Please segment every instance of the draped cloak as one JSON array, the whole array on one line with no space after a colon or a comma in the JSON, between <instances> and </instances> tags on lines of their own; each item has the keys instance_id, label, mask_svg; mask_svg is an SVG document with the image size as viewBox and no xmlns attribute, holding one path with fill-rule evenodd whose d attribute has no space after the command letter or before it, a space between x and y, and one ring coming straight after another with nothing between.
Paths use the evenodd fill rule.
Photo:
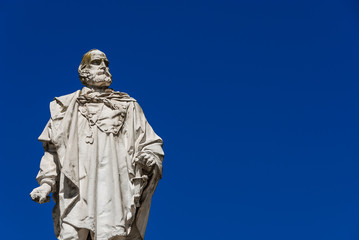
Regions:
<instances>
[{"instance_id":1,"label":"draped cloak","mask_svg":"<svg viewBox=\"0 0 359 240\"><path fill-rule=\"evenodd\" d=\"M143 240L148 219L152 196L159 180L162 176L162 162L164 154L162 148L162 139L157 136L147 121L141 108L137 102L126 94L108 89L103 92L95 92L89 88L85 87L71 94L56 98L50 104L51 117L39 139L44 145L45 153L40 164L40 170L37 177L38 184L47 183L52 187L53 198L56 203L53 212L55 235L59 237L62 223L66 223L78 228L86 228L95 233L95 240L106 240L116 236L128 236L132 228L137 227ZM155 167L151 170L142 170L135 158L143 153L151 154L156 160Z\"/></svg>"}]
</instances>

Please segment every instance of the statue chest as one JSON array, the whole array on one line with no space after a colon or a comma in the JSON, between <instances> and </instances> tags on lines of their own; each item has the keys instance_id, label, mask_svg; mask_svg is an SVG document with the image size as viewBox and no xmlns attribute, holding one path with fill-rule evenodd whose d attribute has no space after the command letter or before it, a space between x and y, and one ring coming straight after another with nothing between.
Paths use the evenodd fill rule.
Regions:
<instances>
[{"instance_id":1,"label":"statue chest","mask_svg":"<svg viewBox=\"0 0 359 240\"><path fill-rule=\"evenodd\" d=\"M126 117L127 107L126 103L116 102L115 101L111 102L107 101L109 102L105 102L91 103L92 102L81 104L79 107L79 111L82 116L86 118L91 129L94 127L96 127L103 132L107 133L111 133L117 135L120 131L122 127Z\"/></svg>"}]
</instances>

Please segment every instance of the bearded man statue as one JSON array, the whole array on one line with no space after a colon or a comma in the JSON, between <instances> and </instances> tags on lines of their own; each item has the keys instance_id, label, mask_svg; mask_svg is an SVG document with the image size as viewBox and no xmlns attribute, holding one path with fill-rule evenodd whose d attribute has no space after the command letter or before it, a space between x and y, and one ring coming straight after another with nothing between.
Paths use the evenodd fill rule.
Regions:
<instances>
[{"instance_id":1,"label":"bearded man statue","mask_svg":"<svg viewBox=\"0 0 359 240\"><path fill-rule=\"evenodd\" d=\"M78 70L80 79L84 86L82 89L70 94L56 98L50 104L51 117L39 138L43 144L45 152L40 163L40 169L36 179L40 186L34 189L30 194L31 198L38 203L44 203L50 201L49 195L51 191L55 205L53 212L55 235L60 240L143 240L148 219L152 196L159 180L162 176L163 144L162 139L157 136L147 121L142 110L137 101L125 93L115 91L108 88L112 82L112 77L109 71L109 63L105 53L95 49L88 52L84 55Z\"/></svg>"}]
</instances>

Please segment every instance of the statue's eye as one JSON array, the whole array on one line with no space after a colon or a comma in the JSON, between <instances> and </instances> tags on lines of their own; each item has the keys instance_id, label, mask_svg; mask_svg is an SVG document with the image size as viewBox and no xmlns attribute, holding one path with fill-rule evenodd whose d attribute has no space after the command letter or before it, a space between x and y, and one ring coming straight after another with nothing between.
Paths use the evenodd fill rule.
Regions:
<instances>
[{"instance_id":1,"label":"statue's eye","mask_svg":"<svg viewBox=\"0 0 359 240\"><path fill-rule=\"evenodd\" d=\"M105 60L106 61L104 61L107 68L109 66L109 62Z\"/></svg>"},{"instance_id":2,"label":"statue's eye","mask_svg":"<svg viewBox=\"0 0 359 240\"><path fill-rule=\"evenodd\" d=\"M90 64L96 65L100 65L101 64L101 60L94 60L90 62L92 63Z\"/></svg>"}]
</instances>

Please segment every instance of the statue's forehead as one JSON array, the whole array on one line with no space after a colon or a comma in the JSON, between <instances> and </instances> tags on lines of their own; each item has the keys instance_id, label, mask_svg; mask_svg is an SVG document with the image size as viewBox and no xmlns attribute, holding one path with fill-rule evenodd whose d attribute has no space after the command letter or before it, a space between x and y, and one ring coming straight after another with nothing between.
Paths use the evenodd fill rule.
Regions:
<instances>
[{"instance_id":1,"label":"statue's forehead","mask_svg":"<svg viewBox=\"0 0 359 240\"><path fill-rule=\"evenodd\" d=\"M102 52L97 50L96 51L92 51L91 53L91 57L92 61L94 59L107 59L106 55Z\"/></svg>"}]
</instances>

